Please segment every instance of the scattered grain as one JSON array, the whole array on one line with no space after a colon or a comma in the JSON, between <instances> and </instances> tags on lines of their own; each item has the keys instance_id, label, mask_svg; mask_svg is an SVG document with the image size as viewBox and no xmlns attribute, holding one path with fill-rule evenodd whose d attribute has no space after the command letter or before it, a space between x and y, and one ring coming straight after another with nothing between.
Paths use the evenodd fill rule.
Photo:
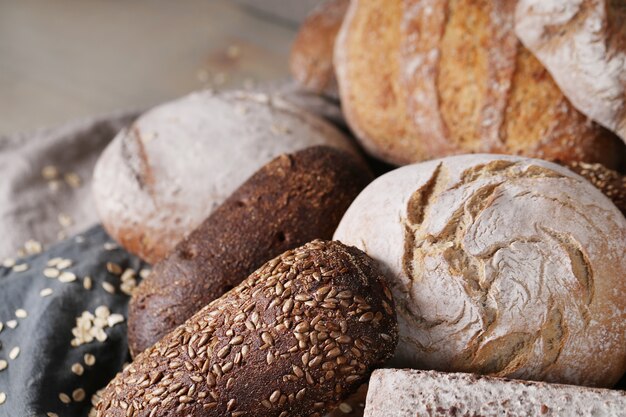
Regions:
<instances>
[{"instance_id":1,"label":"scattered grain","mask_svg":"<svg viewBox=\"0 0 626 417\"><path fill-rule=\"evenodd\" d=\"M6 324L9 328L14 329L18 326L18 324L17 320L10 320L6 322Z\"/></svg>"},{"instance_id":2,"label":"scattered grain","mask_svg":"<svg viewBox=\"0 0 626 417\"><path fill-rule=\"evenodd\" d=\"M68 215L64 213L59 213L57 219L60 225L65 228L70 227L73 223L73 222L72 218Z\"/></svg>"},{"instance_id":3,"label":"scattered grain","mask_svg":"<svg viewBox=\"0 0 626 417\"><path fill-rule=\"evenodd\" d=\"M26 263L22 263L24 264L20 264L13 266L12 270L15 272L23 272L29 269L29 265Z\"/></svg>"},{"instance_id":4,"label":"scattered grain","mask_svg":"<svg viewBox=\"0 0 626 417\"><path fill-rule=\"evenodd\" d=\"M62 283L70 283L76 281L77 278L75 274L69 271L64 271L59 275L58 280Z\"/></svg>"},{"instance_id":5,"label":"scattered grain","mask_svg":"<svg viewBox=\"0 0 626 417\"><path fill-rule=\"evenodd\" d=\"M71 371L75 374L79 376L83 375L84 371L84 367L79 363L74 363L71 367Z\"/></svg>"},{"instance_id":6,"label":"scattered grain","mask_svg":"<svg viewBox=\"0 0 626 417\"><path fill-rule=\"evenodd\" d=\"M91 354L88 353L84 355L84 362L87 366L91 366L95 365L96 361L95 355Z\"/></svg>"},{"instance_id":7,"label":"scattered grain","mask_svg":"<svg viewBox=\"0 0 626 417\"><path fill-rule=\"evenodd\" d=\"M102 281L102 286L105 291L111 294L114 294L115 292L115 288L111 283L104 281L103 283Z\"/></svg>"},{"instance_id":8,"label":"scattered grain","mask_svg":"<svg viewBox=\"0 0 626 417\"><path fill-rule=\"evenodd\" d=\"M16 346L12 348L9 353L9 358L12 360L14 360L19 356L20 352L20 348L17 346Z\"/></svg>"},{"instance_id":9,"label":"scattered grain","mask_svg":"<svg viewBox=\"0 0 626 417\"><path fill-rule=\"evenodd\" d=\"M0 392L0 405L2 405L6 402L7 398L7 396L4 392Z\"/></svg>"},{"instance_id":10,"label":"scattered grain","mask_svg":"<svg viewBox=\"0 0 626 417\"><path fill-rule=\"evenodd\" d=\"M118 275L122 274L122 270L121 266L115 263L111 262L107 262L106 267L107 271L111 273L111 274Z\"/></svg>"},{"instance_id":11,"label":"scattered grain","mask_svg":"<svg viewBox=\"0 0 626 417\"><path fill-rule=\"evenodd\" d=\"M59 174L58 168L56 166L52 165L48 165L43 167L41 174L44 180L49 181L58 178Z\"/></svg>"},{"instance_id":12,"label":"scattered grain","mask_svg":"<svg viewBox=\"0 0 626 417\"><path fill-rule=\"evenodd\" d=\"M16 263L14 259L12 258L7 258L3 260L2 265L3 267L8 268L12 268Z\"/></svg>"},{"instance_id":13,"label":"scattered grain","mask_svg":"<svg viewBox=\"0 0 626 417\"><path fill-rule=\"evenodd\" d=\"M57 269L62 270L70 267L73 265L73 261L71 259L67 259L57 258L58 260L55 265L50 265L49 263L49 266L55 266Z\"/></svg>"},{"instance_id":14,"label":"scattered grain","mask_svg":"<svg viewBox=\"0 0 626 417\"><path fill-rule=\"evenodd\" d=\"M27 318L28 314L26 310L22 309L17 309L15 312L15 316L22 319Z\"/></svg>"},{"instance_id":15,"label":"scattered grain","mask_svg":"<svg viewBox=\"0 0 626 417\"><path fill-rule=\"evenodd\" d=\"M71 403L71 399L70 396L65 393L59 393L58 398L59 396L60 401L64 403L65 404L69 404Z\"/></svg>"},{"instance_id":16,"label":"scattered grain","mask_svg":"<svg viewBox=\"0 0 626 417\"><path fill-rule=\"evenodd\" d=\"M64 179L67 184L71 187L73 188L77 188L81 186L81 179L78 174L77 174L73 172L69 172L64 175Z\"/></svg>"},{"instance_id":17,"label":"scattered grain","mask_svg":"<svg viewBox=\"0 0 626 417\"><path fill-rule=\"evenodd\" d=\"M2 371L6 369L7 369L8 365L8 362L5 360L0 360L0 371Z\"/></svg>"},{"instance_id":18,"label":"scattered grain","mask_svg":"<svg viewBox=\"0 0 626 417\"><path fill-rule=\"evenodd\" d=\"M43 271L43 275L48 278L56 278L60 275L60 271L58 269L54 268L45 268Z\"/></svg>"},{"instance_id":19,"label":"scattered grain","mask_svg":"<svg viewBox=\"0 0 626 417\"><path fill-rule=\"evenodd\" d=\"M76 389L72 392L72 399L76 402L81 402L85 399L86 395L84 389L80 388Z\"/></svg>"}]
</instances>

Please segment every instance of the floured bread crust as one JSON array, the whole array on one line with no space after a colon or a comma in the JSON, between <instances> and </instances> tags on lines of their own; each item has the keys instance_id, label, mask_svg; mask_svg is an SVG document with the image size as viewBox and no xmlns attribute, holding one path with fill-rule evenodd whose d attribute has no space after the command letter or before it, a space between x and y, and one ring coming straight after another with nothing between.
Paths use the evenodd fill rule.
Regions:
<instances>
[{"instance_id":1,"label":"floured bread crust","mask_svg":"<svg viewBox=\"0 0 626 417\"><path fill-rule=\"evenodd\" d=\"M367 187L347 211L335 234L335 239L361 248L387 268L399 315L400 339L396 359L398 365L426 369L473 372L518 378L596 386L612 386L626 370L626 272L626 219L604 195L587 181L561 166L538 160L496 155L468 155L442 159L400 168L381 177Z\"/></svg>"},{"instance_id":2,"label":"floured bread crust","mask_svg":"<svg viewBox=\"0 0 626 417\"><path fill-rule=\"evenodd\" d=\"M517 5L515 16L515 30L521 41L534 53L550 72L561 89L576 108L589 117L616 133L626 142L626 2L622 0L520 0Z\"/></svg>"},{"instance_id":3,"label":"floured bread crust","mask_svg":"<svg viewBox=\"0 0 626 417\"><path fill-rule=\"evenodd\" d=\"M351 3L336 41L334 62L343 110L349 125L370 153L390 163L405 164L455 154L486 152L523 155L551 160L598 162L615 169L625 155L624 146L615 135L591 121L572 106L540 62L517 40L514 30L514 0L355 0Z\"/></svg>"},{"instance_id":4,"label":"floured bread crust","mask_svg":"<svg viewBox=\"0 0 626 417\"><path fill-rule=\"evenodd\" d=\"M367 397L365 417L402 417L429 416L445 417L468 416L524 416L613 417L622 416L626 407L626 392L566 385L510 380L458 373L442 373L431 371L403 370L399 369L381 369L373 373Z\"/></svg>"},{"instance_id":5,"label":"floured bread crust","mask_svg":"<svg viewBox=\"0 0 626 417\"><path fill-rule=\"evenodd\" d=\"M159 261L188 233L195 228L242 183L257 170L278 155L297 151L315 145L326 145L357 153L350 139L328 123L277 97L264 94L237 92L219 94L205 90L157 107L144 114L127 130L121 131L100 157L94 172L93 190L98 213L107 232L128 250L151 263Z\"/></svg>"}]
</instances>

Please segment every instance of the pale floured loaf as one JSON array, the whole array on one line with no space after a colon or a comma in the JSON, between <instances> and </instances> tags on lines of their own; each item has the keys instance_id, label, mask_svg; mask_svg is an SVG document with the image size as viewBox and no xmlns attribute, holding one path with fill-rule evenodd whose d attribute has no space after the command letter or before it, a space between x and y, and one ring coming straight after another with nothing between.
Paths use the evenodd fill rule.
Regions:
<instances>
[{"instance_id":1,"label":"pale floured loaf","mask_svg":"<svg viewBox=\"0 0 626 417\"><path fill-rule=\"evenodd\" d=\"M94 172L93 189L97 209L105 229L128 250L151 263L159 261L188 233L195 228L246 179L262 166L278 155L292 152L316 145L327 145L356 153L351 140L327 122L276 97L264 94L234 92L219 94L206 91L193 94L155 108L142 115L130 128L121 132L104 152L97 164Z\"/></svg>"},{"instance_id":2,"label":"pale floured loaf","mask_svg":"<svg viewBox=\"0 0 626 417\"><path fill-rule=\"evenodd\" d=\"M470 416L495 417L500 416L517 417L540 416L553 417L557 416L580 417L616 417L623 416L626 409L626 392L621 391L524 381L518 381L457 373L448 374L431 371L403 370L398 369L381 369L372 374L365 412L365 417L400 417L433 416L441 417Z\"/></svg>"},{"instance_id":3,"label":"pale floured loaf","mask_svg":"<svg viewBox=\"0 0 626 417\"><path fill-rule=\"evenodd\" d=\"M592 121L572 106L544 67L517 39L514 29L515 0L352 0L335 43L334 62L342 106L349 125L370 153L390 163L405 164L454 154L481 153L515 154L550 160L598 162L615 169L625 154L624 145L617 136Z\"/></svg>"},{"instance_id":4,"label":"pale floured loaf","mask_svg":"<svg viewBox=\"0 0 626 417\"><path fill-rule=\"evenodd\" d=\"M532 51L550 72L557 84L576 108L589 117L615 132L626 142L626 0L520 0L517 4L515 16L515 29L518 36L528 49Z\"/></svg>"},{"instance_id":5,"label":"pale floured loaf","mask_svg":"<svg viewBox=\"0 0 626 417\"><path fill-rule=\"evenodd\" d=\"M398 309L400 338L396 359L398 365L426 369L472 372L524 379L609 387L619 380L626 368L626 220L613 203L589 182L561 166L544 161L517 157L479 154L451 157L403 167L378 178L360 194L345 214L335 234L334 238L362 249L386 267Z\"/></svg>"}]
</instances>

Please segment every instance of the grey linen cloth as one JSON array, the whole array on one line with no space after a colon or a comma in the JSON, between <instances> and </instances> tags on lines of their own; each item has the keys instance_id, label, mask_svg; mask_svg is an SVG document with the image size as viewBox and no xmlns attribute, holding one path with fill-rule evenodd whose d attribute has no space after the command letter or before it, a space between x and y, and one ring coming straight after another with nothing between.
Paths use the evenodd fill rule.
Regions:
<instances>
[{"instance_id":1,"label":"grey linen cloth","mask_svg":"<svg viewBox=\"0 0 626 417\"><path fill-rule=\"evenodd\" d=\"M94 165L100 153L120 129L128 124L137 116L137 112L124 112L100 118L75 122L58 128L40 130L34 133L11 136L0 136L0 237L0 264L6 258L39 252L39 244L46 247L64 238L83 231L98 222L91 194L90 181ZM24 244L30 240L34 241L26 249ZM43 171L47 166L45 179ZM58 175L52 175L56 169Z\"/></svg>"}]
</instances>

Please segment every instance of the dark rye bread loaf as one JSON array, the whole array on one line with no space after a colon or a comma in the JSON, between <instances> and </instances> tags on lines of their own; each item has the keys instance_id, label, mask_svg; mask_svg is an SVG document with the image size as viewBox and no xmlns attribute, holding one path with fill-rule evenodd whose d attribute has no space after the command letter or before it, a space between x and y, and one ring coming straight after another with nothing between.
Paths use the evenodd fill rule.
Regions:
<instances>
[{"instance_id":1,"label":"dark rye bread loaf","mask_svg":"<svg viewBox=\"0 0 626 417\"><path fill-rule=\"evenodd\" d=\"M316 240L269 261L234 289L197 312L194 316L140 355L105 388L97 413L100 417L158 416L251 417L321 416L363 383L373 369L391 356L397 341L397 325L393 300L385 279L372 259L356 248L333 242Z\"/></svg>"},{"instance_id":2,"label":"dark rye bread loaf","mask_svg":"<svg viewBox=\"0 0 626 417\"><path fill-rule=\"evenodd\" d=\"M363 163L351 154L329 147L313 147L292 154L279 156L260 169L241 186L194 231L175 248L166 259L155 266L151 275L141 283L130 302L128 328L131 353L136 354L149 347L204 306L238 284L263 263L283 252L317 238L330 239L343 214L357 195L373 178Z\"/></svg>"}]
</instances>

